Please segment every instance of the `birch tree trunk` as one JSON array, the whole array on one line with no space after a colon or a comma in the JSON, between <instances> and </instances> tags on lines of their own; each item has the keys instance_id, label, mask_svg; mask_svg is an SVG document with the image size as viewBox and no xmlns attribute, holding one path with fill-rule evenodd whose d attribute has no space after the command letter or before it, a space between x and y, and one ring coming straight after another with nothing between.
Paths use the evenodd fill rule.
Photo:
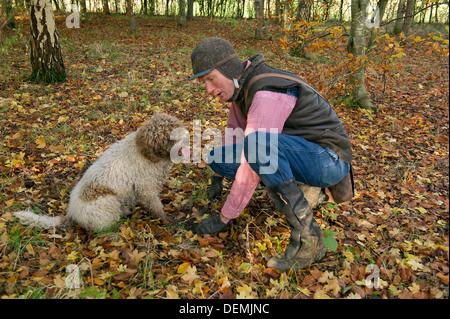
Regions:
<instances>
[{"instance_id":1,"label":"birch tree trunk","mask_svg":"<svg viewBox=\"0 0 450 319\"><path fill-rule=\"evenodd\" d=\"M359 61L359 67L354 71L353 80L355 87L352 95L354 100L360 107L369 109L373 106L367 95L365 83L365 61L367 48L366 39L366 34L367 30L366 26L367 16L367 5L369 4L369 0L351 0L351 28L350 37L348 45L348 52L354 55L356 55Z\"/></svg>"},{"instance_id":2,"label":"birch tree trunk","mask_svg":"<svg viewBox=\"0 0 450 319\"><path fill-rule=\"evenodd\" d=\"M32 69L32 75L27 79L37 83L48 83L63 82L66 78L66 74L59 42L56 33L56 27L54 13L53 15L51 0L30 0L30 57Z\"/></svg>"},{"instance_id":3,"label":"birch tree trunk","mask_svg":"<svg viewBox=\"0 0 450 319\"><path fill-rule=\"evenodd\" d=\"M379 22L381 25L382 20L383 20L386 7L388 0L378 0L377 5L379 9ZM370 38L368 44L368 49L370 49L372 47L373 43L377 37L378 35L379 28L378 27L374 27L371 29L371 33Z\"/></svg>"}]
</instances>

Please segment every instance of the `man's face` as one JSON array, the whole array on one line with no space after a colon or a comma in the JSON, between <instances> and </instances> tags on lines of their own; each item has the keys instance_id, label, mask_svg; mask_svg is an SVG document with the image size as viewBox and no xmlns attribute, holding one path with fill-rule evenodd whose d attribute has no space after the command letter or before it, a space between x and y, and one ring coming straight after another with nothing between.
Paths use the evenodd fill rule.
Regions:
<instances>
[{"instance_id":1,"label":"man's face","mask_svg":"<svg viewBox=\"0 0 450 319\"><path fill-rule=\"evenodd\" d=\"M221 100L226 101L230 99L233 96L235 88L232 80L224 76L221 72L214 68L211 72L200 77L199 76L199 80L205 83L208 94L212 94L220 98Z\"/></svg>"}]
</instances>

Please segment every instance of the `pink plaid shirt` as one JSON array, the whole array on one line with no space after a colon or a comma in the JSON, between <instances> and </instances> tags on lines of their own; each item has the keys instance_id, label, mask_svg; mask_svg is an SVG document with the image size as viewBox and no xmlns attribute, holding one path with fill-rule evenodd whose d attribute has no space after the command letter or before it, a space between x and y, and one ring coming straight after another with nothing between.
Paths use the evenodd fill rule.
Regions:
<instances>
[{"instance_id":1,"label":"pink plaid shirt","mask_svg":"<svg viewBox=\"0 0 450 319\"><path fill-rule=\"evenodd\" d=\"M271 129L276 129L278 133L282 132L286 120L292 111L298 98L287 94L267 91L258 91L254 96L253 100L246 119L241 112L236 102L232 102L229 112L227 124L227 128L241 128L245 135L240 137L233 136L233 143L242 142L244 137L250 133L256 131L260 131L271 132ZM237 218L248 204L260 180L259 176L254 172L247 162L243 153L241 155L241 164L238 169L231 190L221 211L224 216L230 219ZM227 137L227 132L224 139L228 142ZM250 64L246 60L247 63L246 68Z\"/></svg>"}]
</instances>

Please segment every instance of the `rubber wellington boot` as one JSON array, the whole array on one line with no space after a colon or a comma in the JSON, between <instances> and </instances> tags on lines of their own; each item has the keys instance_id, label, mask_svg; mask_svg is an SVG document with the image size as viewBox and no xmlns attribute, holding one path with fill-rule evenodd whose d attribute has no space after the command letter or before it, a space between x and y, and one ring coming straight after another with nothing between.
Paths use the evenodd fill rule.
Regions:
<instances>
[{"instance_id":1,"label":"rubber wellington boot","mask_svg":"<svg viewBox=\"0 0 450 319\"><path fill-rule=\"evenodd\" d=\"M318 224L313 217L313 212L304 196L302 192L297 186L293 179L268 188L270 196L278 208L284 213L287 222L291 230L291 235L289 243L285 251L279 256L271 258L267 263L267 267L274 268L283 271L290 269L295 271L308 267L312 264L322 259L328 252L323 240L323 234Z\"/></svg>"}]
</instances>

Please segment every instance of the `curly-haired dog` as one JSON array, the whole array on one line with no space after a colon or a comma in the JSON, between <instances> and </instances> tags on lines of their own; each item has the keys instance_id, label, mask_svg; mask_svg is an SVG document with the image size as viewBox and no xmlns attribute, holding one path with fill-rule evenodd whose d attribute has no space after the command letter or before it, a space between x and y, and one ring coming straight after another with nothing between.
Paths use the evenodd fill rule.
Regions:
<instances>
[{"instance_id":1,"label":"curly-haired dog","mask_svg":"<svg viewBox=\"0 0 450 319\"><path fill-rule=\"evenodd\" d=\"M101 156L97 161L92 164L71 192L68 208L65 216L46 216L35 214L30 209L13 213L25 224L33 224L43 228L51 228L75 223L89 230L99 231L115 223L123 216L128 215L130 206L140 203L155 217L164 220L169 220L163 209L159 195L168 176L171 166L170 153L177 140L171 140L171 133L182 125L180 121L174 117L163 113L155 115L135 132L131 133L125 138L111 145Z\"/></svg>"}]
</instances>

